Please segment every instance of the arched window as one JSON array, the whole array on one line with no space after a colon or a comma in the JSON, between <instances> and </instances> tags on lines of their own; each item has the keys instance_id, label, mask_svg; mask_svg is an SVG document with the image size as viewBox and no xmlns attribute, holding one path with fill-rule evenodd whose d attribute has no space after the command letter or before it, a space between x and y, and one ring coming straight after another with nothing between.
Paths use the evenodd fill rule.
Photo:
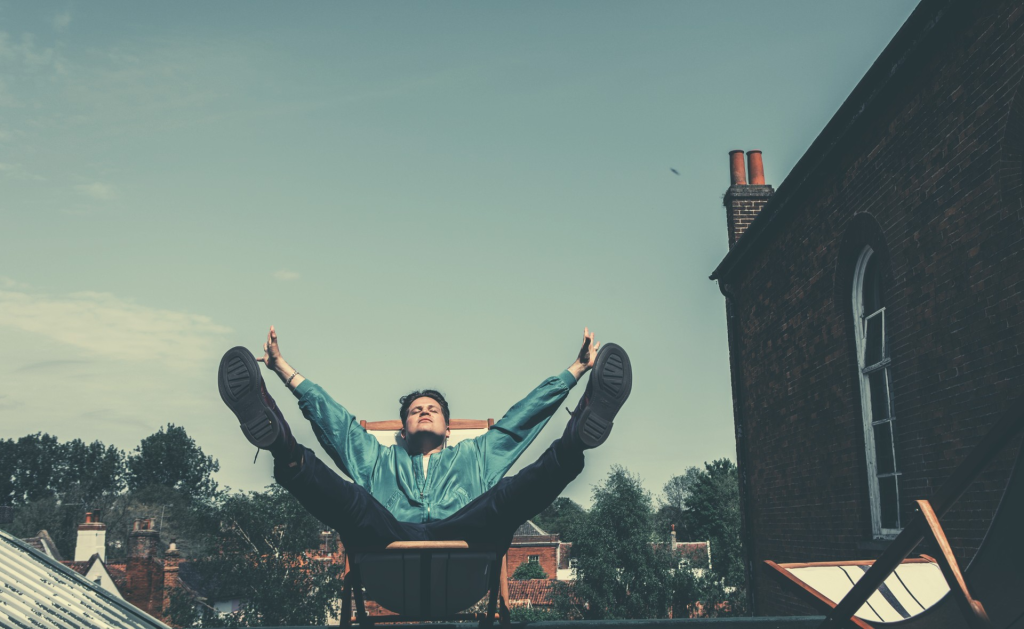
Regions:
<instances>
[{"instance_id":1,"label":"arched window","mask_svg":"<svg viewBox=\"0 0 1024 629\"><path fill-rule=\"evenodd\" d=\"M895 537L901 530L899 507L899 470L896 457L894 433L895 410L893 403L891 361L887 339L887 316L879 258L870 246L865 246L858 259L853 276L852 297L864 433L873 534L877 538Z\"/></svg>"}]
</instances>

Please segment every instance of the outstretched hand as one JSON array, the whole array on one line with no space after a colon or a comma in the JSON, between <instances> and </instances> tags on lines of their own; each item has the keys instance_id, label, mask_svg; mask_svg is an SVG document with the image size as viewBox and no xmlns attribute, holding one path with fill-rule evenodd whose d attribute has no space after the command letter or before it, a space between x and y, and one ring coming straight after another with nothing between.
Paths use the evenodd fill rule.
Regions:
<instances>
[{"instance_id":1,"label":"outstretched hand","mask_svg":"<svg viewBox=\"0 0 1024 629\"><path fill-rule=\"evenodd\" d=\"M278 343L278 338L275 329L271 326L267 336L267 340L263 345L264 353L263 357L257 359L257 361L262 362L268 367L276 371L283 361Z\"/></svg>"},{"instance_id":2,"label":"outstretched hand","mask_svg":"<svg viewBox=\"0 0 1024 629\"><path fill-rule=\"evenodd\" d=\"M280 350L276 331L272 325L267 335L267 339L263 346L264 351L264 355L256 360L264 363L267 367L275 372L287 386L293 390L306 379L300 374L283 359Z\"/></svg>"},{"instance_id":3,"label":"outstretched hand","mask_svg":"<svg viewBox=\"0 0 1024 629\"><path fill-rule=\"evenodd\" d=\"M595 362L600 343L594 340L594 334L585 327L583 343L576 360L568 369L578 380L581 376L593 367Z\"/></svg>"},{"instance_id":4,"label":"outstretched hand","mask_svg":"<svg viewBox=\"0 0 1024 629\"><path fill-rule=\"evenodd\" d=\"M578 356L577 361L587 369L592 368L596 359L597 352L600 342L594 342L594 334L590 332L585 326L584 333L584 340Z\"/></svg>"}]
</instances>

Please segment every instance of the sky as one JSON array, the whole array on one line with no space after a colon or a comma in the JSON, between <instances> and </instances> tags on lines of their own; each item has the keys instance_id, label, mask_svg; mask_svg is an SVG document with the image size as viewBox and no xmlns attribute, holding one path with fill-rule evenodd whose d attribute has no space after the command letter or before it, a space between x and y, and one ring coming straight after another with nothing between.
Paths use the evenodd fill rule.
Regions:
<instances>
[{"instance_id":1,"label":"sky","mask_svg":"<svg viewBox=\"0 0 1024 629\"><path fill-rule=\"evenodd\" d=\"M217 395L216 372L223 351L240 344L256 352L274 324L285 359L362 420L396 419L401 394L432 386L446 393L454 418L497 418L541 381L569 366L578 351L584 326L629 351L634 387L607 443L588 453L586 471L562 494L588 506L592 488L617 464L640 476L655 498L669 477L735 453L724 298L708 277L728 250L722 195L729 185L728 151L762 149L767 183L778 186L912 11L915 1L640 2L264 3L0 2L0 439L40 432L131 448L169 422L181 426L222 466L215 479L236 490L258 490L272 482L271 456L258 457ZM322 452L289 392L277 379L267 380L301 442ZM569 414L561 410L512 470L531 462L561 433ZM574 407L584 383L565 402Z\"/></svg>"}]
</instances>

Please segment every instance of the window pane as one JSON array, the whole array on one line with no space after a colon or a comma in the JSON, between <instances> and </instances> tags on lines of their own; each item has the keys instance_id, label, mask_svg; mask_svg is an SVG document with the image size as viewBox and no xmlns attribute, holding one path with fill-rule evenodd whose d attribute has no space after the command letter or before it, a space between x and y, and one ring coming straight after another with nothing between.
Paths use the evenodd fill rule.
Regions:
<instances>
[{"instance_id":1,"label":"window pane","mask_svg":"<svg viewBox=\"0 0 1024 629\"><path fill-rule=\"evenodd\" d=\"M862 290L863 299L862 297L863 313L866 315L875 312L884 306L884 302L881 287L879 268L877 261L877 255L871 255L864 270Z\"/></svg>"},{"instance_id":2,"label":"window pane","mask_svg":"<svg viewBox=\"0 0 1024 629\"><path fill-rule=\"evenodd\" d=\"M888 368L884 368L873 372L867 376L869 384L870 396L871 401L872 421L879 421L890 417L889 400L887 376Z\"/></svg>"},{"instance_id":3,"label":"window pane","mask_svg":"<svg viewBox=\"0 0 1024 629\"><path fill-rule=\"evenodd\" d=\"M879 483L881 515L881 527L887 529L899 529L898 506L897 477L878 478Z\"/></svg>"},{"instance_id":4,"label":"window pane","mask_svg":"<svg viewBox=\"0 0 1024 629\"><path fill-rule=\"evenodd\" d=\"M874 427L875 449L878 474L885 474L895 472L894 452L891 422L886 422Z\"/></svg>"},{"instance_id":5,"label":"window pane","mask_svg":"<svg viewBox=\"0 0 1024 629\"><path fill-rule=\"evenodd\" d=\"M876 364L885 358L884 319L885 310L881 310L867 318L866 322L865 349L865 366Z\"/></svg>"}]
</instances>

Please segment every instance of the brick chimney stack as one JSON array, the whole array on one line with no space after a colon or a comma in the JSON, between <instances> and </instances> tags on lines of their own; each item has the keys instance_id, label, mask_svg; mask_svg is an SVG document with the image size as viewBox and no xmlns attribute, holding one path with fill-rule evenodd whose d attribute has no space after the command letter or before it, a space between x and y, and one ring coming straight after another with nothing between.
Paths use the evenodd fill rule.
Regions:
<instances>
[{"instance_id":1,"label":"brick chimney stack","mask_svg":"<svg viewBox=\"0 0 1024 629\"><path fill-rule=\"evenodd\" d=\"M730 151L730 172L731 184L724 197L723 202L727 211L729 246L735 245L751 223L774 193L774 187L765 184L761 150L747 151L747 168L744 167L744 152L740 150Z\"/></svg>"},{"instance_id":2,"label":"brick chimney stack","mask_svg":"<svg viewBox=\"0 0 1024 629\"><path fill-rule=\"evenodd\" d=\"M168 609L170 605L173 590L180 586L180 582L178 578L179 568L181 560L181 555L176 545L176 540L172 539L164 556L163 579L164 588L163 609Z\"/></svg>"},{"instance_id":3,"label":"brick chimney stack","mask_svg":"<svg viewBox=\"0 0 1024 629\"><path fill-rule=\"evenodd\" d=\"M164 588L164 568L162 560L163 554L158 530L154 530L152 519L135 519L132 530L129 534L128 555L126 565L126 589L124 596L126 600L151 615L158 616L162 613L165 595Z\"/></svg>"},{"instance_id":4,"label":"brick chimney stack","mask_svg":"<svg viewBox=\"0 0 1024 629\"><path fill-rule=\"evenodd\" d=\"M152 519L147 518L145 519L136 519L133 524L133 529L129 536L128 557L145 558L157 558L162 554L160 547L159 532L153 529Z\"/></svg>"},{"instance_id":5,"label":"brick chimney stack","mask_svg":"<svg viewBox=\"0 0 1024 629\"><path fill-rule=\"evenodd\" d=\"M99 521L99 511L91 511L86 513L85 523L78 525L77 539L74 558L75 562L88 561L94 554L98 554L100 559L105 561L105 542L106 526Z\"/></svg>"},{"instance_id":6,"label":"brick chimney stack","mask_svg":"<svg viewBox=\"0 0 1024 629\"><path fill-rule=\"evenodd\" d=\"M675 524L671 524L671 534L670 532L671 543L670 550L675 550L677 546L677 536L675 528Z\"/></svg>"}]
</instances>

